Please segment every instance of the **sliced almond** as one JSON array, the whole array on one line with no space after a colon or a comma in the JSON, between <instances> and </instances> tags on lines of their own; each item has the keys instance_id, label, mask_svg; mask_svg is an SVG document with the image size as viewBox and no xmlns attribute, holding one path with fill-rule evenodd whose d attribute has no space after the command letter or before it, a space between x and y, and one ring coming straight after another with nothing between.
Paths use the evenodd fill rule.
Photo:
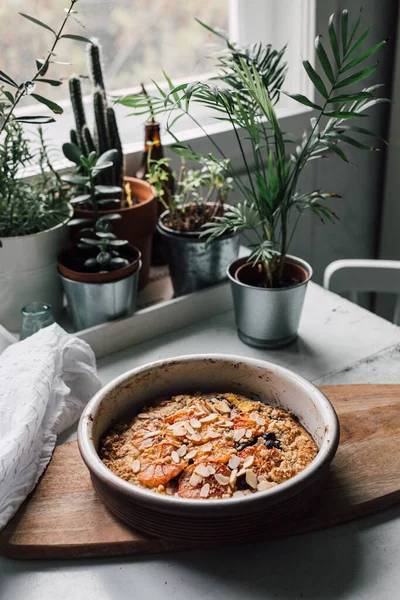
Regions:
<instances>
[{"instance_id":1,"label":"sliced almond","mask_svg":"<svg viewBox=\"0 0 400 600\"><path fill-rule=\"evenodd\" d=\"M152 446L154 440L151 438L144 440L141 445L141 448L148 448Z\"/></svg>"},{"instance_id":2,"label":"sliced almond","mask_svg":"<svg viewBox=\"0 0 400 600\"><path fill-rule=\"evenodd\" d=\"M200 497L207 498L210 492L210 486L207 482L206 485L205 483L201 489L200 493Z\"/></svg>"},{"instance_id":3,"label":"sliced almond","mask_svg":"<svg viewBox=\"0 0 400 600\"><path fill-rule=\"evenodd\" d=\"M215 476L214 477L219 484L224 486L229 484L230 478L221 474L217 473L213 475Z\"/></svg>"},{"instance_id":4,"label":"sliced almond","mask_svg":"<svg viewBox=\"0 0 400 600\"><path fill-rule=\"evenodd\" d=\"M190 478L189 483L192 487L196 487L198 485L202 482L202 478L195 473L192 473L191 477Z\"/></svg>"},{"instance_id":5,"label":"sliced almond","mask_svg":"<svg viewBox=\"0 0 400 600\"><path fill-rule=\"evenodd\" d=\"M246 473L246 481L251 488L256 489L257 489L257 477L253 470L247 470Z\"/></svg>"},{"instance_id":6,"label":"sliced almond","mask_svg":"<svg viewBox=\"0 0 400 600\"><path fill-rule=\"evenodd\" d=\"M215 474L215 468L210 465L209 464L208 469L209 475L211 475Z\"/></svg>"},{"instance_id":7,"label":"sliced almond","mask_svg":"<svg viewBox=\"0 0 400 600\"><path fill-rule=\"evenodd\" d=\"M137 459L133 461L131 467L133 472L136 474L140 472L141 466L140 461Z\"/></svg>"},{"instance_id":8,"label":"sliced almond","mask_svg":"<svg viewBox=\"0 0 400 600\"><path fill-rule=\"evenodd\" d=\"M255 422L257 421L258 416L259 416L257 412L251 412L250 415L250 419Z\"/></svg>"},{"instance_id":9,"label":"sliced almond","mask_svg":"<svg viewBox=\"0 0 400 600\"><path fill-rule=\"evenodd\" d=\"M187 432L191 435L192 435L196 432L195 431L189 422L185 422L185 428Z\"/></svg>"},{"instance_id":10,"label":"sliced almond","mask_svg":"<svg viewBox=\"0 0 400 600\"><path fill-rule=\"evenodd\" d=\"M162 433L162 431L160 430L155 430L157 431L152 431L144 435L143 438L144 440L147 439L154 437Z\"/></svg>"},{"instance_id":11,"label":"sliced almond","mask_svg":"<svg viewBox=\"0 0 400 600\"><path fill-rule=\"evenodd\" d=\"M228 463L229 468L230 468L233 470L238 468L240 464L241 461L239 457L235 455L231 457Z\"/></svg>"},{"instance_id":12,"label":"sliced almond","mask_svg":"<svg viewBox=\"0 0 400 600\"><path fill-rule=\"evenodd\" d=\"M140 413L136 416L140 419L146 419L148 418L148 414L146 413Z\"/></svg>"},{"instance_id":13,"label":"sliced almond","mask_svg":"<svg viewBox=\"0 0 400 600\"><path fill-rule=\"evenodd\" d=\"M177 453L179 457L184 457L187 451L187 446L184 444L177 449Z\"/></svg>"},{"instance_id":14,"label":"sliced almond","mask_svg":"<svg viewBox=\"0 0 400 600\"><path fill-rule=\"evenodd\" d=\"M176 437L180 437L185 436L187 432L185 427L181 426L175 426L172 430L173 435Z\"/></svg>"},{"instance_id":15,"label":"sliced almond","mask_svg":"<svg viewBox=\"0 0 400 600\"><path fill-rule=\"evenodd\" d=\"M173 462L178 463L176 464L180 463L180 458L177 452L172 450L171 457L173 461Z\"/></svg>"},{"instance_id":16,"label":"sliced almond","mask_svg":"<svg viewBox=\"0 0 400 600\"><path fill-rule=\"evenodd\" d=\"M235 484L236 483L238 470L236 469L234 469L231 473L230 475L229 482L232 488Z\"/></svg>"},{"instance_id":17,"label":"sliced almond","mask_svg":"<svg viewBox=\"0 0 400 600\"><path fill-rule=\"evenodd\" d=\"M207 433L207 434L210 438L215 439L221 437L221 433L213 429L209 429Z\"/></svg>"},{"instance_id":18,"label":"sliced almond","mask_svg":"<svg viewBox=\"0 0 400 600\"><path fill-rule=\"evenodd\" d=\"M194 458L197 454L197 450L191 450L190 452L186 454L185 458L187 459L185 460L190 460Z\"/></svg>"},{"instance_id":19,"label":"sliced almond","mask_svg":"<svg viewBox=\"0 0 400 600\"><path fill-rule=\"evenodd\" d=\"M197 442L201 442L202 440L201 436L198 434L194 433L193 435L188 435L187 437L192 441Z\"/></svg>"},{"instance_id":20,"label":"sliced almond","mask_svg":"<svg viewBox=\"0 0 400 600\"><path fill-rule=\"evenodd\" d=\"M237 442L241 440L244 436L246 432L247 431L243 428L241 428L239 429L234 431L234 440Z\"/></svg>"},{"instance_id":21,"label":"sliced almond","mask_svg":"<svg viewBox=\"0 0 400 600\"><path fill-rule=\"evenodd\" d=\"M194 418L190 419L190 424L192 428L196 430L197 429L201 429L201 423L198 419Z\"/></svg>"},{"instance_id":22,"label":"sliced almond","mask_svg":"<svg viewBox=\"0 0 400 600\"><path fill-rule=\"evenodd\" d=\"M256 420L257 424L261 426L265 425L266 421L262 417L258 416Z\"/></svg>"},{"instance_id":23,"label":"sliced almond","mask_svg":"<svg viewBox=\"0 0 400 600\"><path fill-rule=\"evenodd\" d=\"M215 408L218 412L228 414L226 413L230 413L230 409L231 410L229 406L226 402L222 401L220 401L215 404Z\"/></svg>"},{"instance_id":24,"label":"sliced almond","mask_svg":"<svg viewBox=\"0 0 400 600\"><path fill-rule=\"evenodd\" d=\"M247 438L249 438L250 439L253 435L253 430L251 429L247 429L245 434Z\"/></svg>"},{"instance_id":25,"label":"sliced almond","mask_svg":"<svg viewBox=\"0 0 400 600\"><path fill-rule=\"evenodd\" d=\"M218 425L224 427L232 427L234 424L234 422L226 419L218 422Z\"/></svg>"},{"instance_id":26,"label":"sliced almond","mask_svg":"<svg viewBox=\"0 0 400 600\"><path fill-rule=\"evenodd\" d=\"M219 415L215 413L212 413L207 416L200 419L200 422L203 423L208 423L216 421L219 417Z\"/></svg>"},{"instance_id":27,"label":"sliced almond","mask_svg":"<svg viewBox=\"0 0 400 600\"><path fill-rule=\"evenodd\" d=\"M208 466L200 464L196 467L194 472L198 475L205 478L209 476L210 474Z\"/></svg>"},{"instance_id":28,"label":"sliced almond","mask_svg":"<svg viewBox=\"0 0 400 600\"><path fill-rule=\"evenodd\" d=\"M211 442L209 442L201 446L201 450L204 452L211 452L213 447L212 446Z\"/></svg>"},{"instance_id":29,"label":"sliced almond","mask_svg":"<svg viewBox=\"0 0 400 600\"><path fill-rule=\"evenodd\" d=\"M243 497L245 495L243 491L238 490L233 493L232 497L236 498Z\"/></svg>"},{"instance_id":30,"label":"sliced almond","mask_svg":"<svg viewBox=\"0 0 400 600\"><path fill-rule=\"evenodd\" d=\"M266 481L260 481L262 482L258 483L257 488L258 491L264 491L272 487L274 487L274 483L272 483L268 481L264 480Z\"/></svg>"},{"instance_id":31,"label":"sliced almond","mask_svg":"<svg viewBox=\"0 0 400 600\"><path fill-rule=\"evenodd\" d=\"M251 467L254 462L254 456L249 456L244 460L243 467L246 469L250 467Z\"/></svg>"}]
</instances>

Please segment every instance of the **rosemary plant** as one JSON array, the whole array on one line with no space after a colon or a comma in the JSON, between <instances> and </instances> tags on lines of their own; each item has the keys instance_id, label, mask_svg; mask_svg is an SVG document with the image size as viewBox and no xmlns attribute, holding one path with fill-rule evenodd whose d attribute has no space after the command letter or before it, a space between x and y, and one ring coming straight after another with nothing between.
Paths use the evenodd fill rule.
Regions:
<instances>
[{"instance_id":1,"label":"rosemary plant","mask_svg":"<svg viewBox=\"0 0 400 600\"><path fill-rule=\"evenodd\" d=\"M232 170L230 163L226 163L226 171L242 193L244 200L211 223L204 224L205 233L211 239L224 233L255 231L259 241L252 247L251 260L262 267L265 287L278 287L282 279L286 256L299 219L291 219L294 210L300 218L308 209L321 220L334 221L337 217L326 201L338 195L318 190L303 192L298 189L299 177L308 162L335 153L340 159L349 162L344 150L345 145L372 151L377 148L359 139L377 136L368 129L353 124L354 119L365 119L367 110L377 104L388 100L377 95L380 85L354 89L353 85L370 77L377 68L376 64L366 67L361 65L385 45L387 39L365 49L370 27L360 34L361 13L354 24L350 27L348 11L344 10L337 16L332 14L328 27L329 52L325 48L319 35L315 40L316 56L323 73L321 77L306 59L302 64L318 95L315 100L300 94L286 94L315 111L310 120L310 126L293 152L290 150L292 141L282 130L274 107L282 87L285 74L284 49L278 52L260 44L242 48L233 44L221 33L205 26L225 41L226 48L217 58L220 69L219 80L184 84L174 87L168 77L169 94L158 85L159 96L151 98L153 114L168 113L167 130L174 136L176 143L171 146L174 151L194 160L199 158L189 145L180 142L172 130L177 119L186 114L201 128L201 124L191 115L191 103L198 103L214 110L218 118L231 124L241 153L246 174L246 180ZM135 109L134 114L145 114L148 103L141 95L122 97L119 102ZM215 140L203 129L215 151L221 158L227 158ZM220 160L211 154L210 160Z\"/></svg>"}]
</instances>

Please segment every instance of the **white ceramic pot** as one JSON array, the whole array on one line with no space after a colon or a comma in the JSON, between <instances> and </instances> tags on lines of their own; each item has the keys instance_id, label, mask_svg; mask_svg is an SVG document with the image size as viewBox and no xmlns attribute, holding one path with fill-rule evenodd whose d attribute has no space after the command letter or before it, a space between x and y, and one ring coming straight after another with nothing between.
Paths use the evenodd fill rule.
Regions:
<instances>
[{"instance_id":1,"label":"white ceramic pot","mask_svg":"<svg viewBox=\"0 0 400 600\"><path fill-rule=\"evenodd\" d=\"M0 257L0 324L13 332L19 332L21 320L21 308L28 303L36 301L51 304L55 318L59 315L62 309L63 295L62 285L57 269L57 259L58 255L68 239L67 223L70 216L65 221L48 230L31 235L1 238Z\"/></svg>"}]
</instances>

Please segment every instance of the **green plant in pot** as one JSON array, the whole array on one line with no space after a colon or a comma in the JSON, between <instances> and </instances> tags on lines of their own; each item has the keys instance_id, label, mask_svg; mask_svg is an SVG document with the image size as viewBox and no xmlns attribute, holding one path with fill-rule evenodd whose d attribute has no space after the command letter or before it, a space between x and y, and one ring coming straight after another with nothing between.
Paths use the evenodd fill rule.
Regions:
<instances>
[{"instance_id":1,"label":"green plant in pot","mask_svg":"<svg viewBox=\"0 0 400 600\"><path fill-rule=\"evenodd\" d=\"M228 209L226 202L228 192L232 189L231 178L226 176L227 161L219 161L214 158L206 157L200 159L201 165L199 169L187 169L183 159L178 175L174 172L175 192L171 193L171 187L168 180L170 174L166 168L170 163L167 157L154 162L149 154L148 180L156 189L156 196L165 208L158 221L157 227L167 259L174 289L175 296L180 296L220 282L226 278L226 265L238 255L239 239L234 231L217 237L209 244L200 236L204 224L217 224L218 220ZM186 153L188 158L192 157L190 153Z\"/></svg>"},{"instance_id":2,"label":"green plant in pot","mask_svg":"<svg viewBox=\"0 0 400 600\"><path fill-rule=\"evenodd\" d=\"M102 65L102 48L96 41L87 46L88 69L93 92L94 132L89 131L83 102L81 81L78 76L71 77L69 81L70 96L75 120L75 128L70 133L71 142L79 148L82 156L87 157L94 151L99 156L108 150L114 149L114 166L98 175L98 184L122 187L117 203L110 206L105 202L99 209L101 214L119 213L122 218L115 222L115 231L117 235L126 239L141 251L143 264L139 280L139 288L144 287L148 281L151 257L151 245L157 219L157 208L153 189L146 182L134 177L130 177L125 174L125 163L121 141L114 109L108 102ZM87 218L92 209L88 203L82 203L74 207L75 218Z\"/></svg>"},{"instance_id":3,"label":"green plant in pot","mask_svg":"<svg viewBox=\"0 0 400 600\"><path fill-rule=\"evenodd\" d=\"M65 143L63 147L64 155L78 167L79 173L63 176L63 180L72 186L77 191L71 201L73 205L87 204L91 206L90 217L76 218L70 221L71 227L79 227L79 233L75 242L60 253L58 261L58 267L76 329L85 329L103 322L132 315L136 305L136 294L141 255L140 251L126 240L118 238L113 231L113 224L121 219L121 214L111 211L101 215L101 206L106 203L110 205L119 204L119 199L122 189L118 186L101 184L96 181L108 171L114 168L117 150L112 149L105 152L99 158L94 150L86 157L81 154L80 148L71 143Z\"/></svg>"},{"instance_id":4,"label":"green plant in pot","mask_svg":"<svg viewBox=\"0 0 400 600\"><path fill-rule=\"evenodd\" d=\"M64 39L71 39L82 42L89 42L88 38L65 33L67 24L76 12L77 0L71 0L64 10L60 27L57 31L33 16L20 14L43 34L47 50L44 56L36 59L35 68L29 80L21 82L0 70L0 323L12 331L19 331L22 305L32 302L40 302L52 305L54 314L58 316L62 309L62 288L57 272L57 256L66 239L67 233L66 225L72 210L68 203L68 196L57 173L52 166L53 152L44 138L43 131L39 130L39 139L35 150L22 129L23 125L38 125L54 122L54 118L45 114L24 114L20 108L24 100L46 106L55 114L62 114L62 108L46 96L46 90L61 85L62 81L48 76L55 61L55 50ZM22 178L26 168L33 165L39 167L37 176L28 180Z\"/></svg>"},{"instance_id":5,"label":"green plant in pot","mask_svg":"<svg viewBox=\"0 0 400 600\"><path fill-rule=\"evenodd\" d=\"M327 37L329 48L318 35L315 41L316 55L323 76L318 74L306 59L302 63L317 93L315 101L300 94L287 94L297 101L314 110L309 127L298 144L293 147L291 139L282 131L274 106L283 85L285 75L284 50L278 52L257 43L243 49L231 43L223 34L206 27L225 41L226 48L217 55L221 83L201 82L180 85L152 101L154 110L190 115L190 106L195 102L214 110L218 118L231 124L243 161L246 179L227 168L244 199L217 219L217 223L204 224L204 233L209 242L229 232L240 232L245 236L252 236L250 257L233 261L228 270L232 286L238 332L244 342L257 347L279 347L296 339L307 283L312 275L312 268L304 261L288 254L299 218L309 210L321 220L336 220L336 215L327 203L338 195L320 190L303 191L299 187L299 177L310 161L335 154L347 163L346 146L375 151L367 139L377 137L363 126L369 108L388 99L377 96L378 85L362 88L354 85L371 77L378 65L365 66L364 62L385 45L386 40L369 47L364 46L370 29L360 31L361 16L350 26L347 9L330 17ZM144 105L137 96L120 100L139 111ZM183 152L188 147L175 137L174 151ZM207 138L220 156L226 156L211 135Z\"/></svg>"}]
</instances>

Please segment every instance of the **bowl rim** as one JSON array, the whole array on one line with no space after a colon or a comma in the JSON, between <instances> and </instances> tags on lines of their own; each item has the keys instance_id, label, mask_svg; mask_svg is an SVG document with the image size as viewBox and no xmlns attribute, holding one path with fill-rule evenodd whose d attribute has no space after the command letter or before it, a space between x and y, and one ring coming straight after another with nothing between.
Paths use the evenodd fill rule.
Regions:
<instances>
[{"instance_id":1,"label":"bowl rim","mask_svg":"<svg viewBox=\"0 0 400 600\"><path fill-rule=\"evenodd\" d=\"M248 508L259 504L260 500L267 497L271 499L271 504L278 503L280 495L286 498L291 489L303 489L312 483L324 465L331 462L336 452L339 442L340 429L338 417L330 401L319 389L306 379L291 370L271 362L244 356L216 353L206 354L184 355L163 359L134 368L116 377L97 392L85 407L78 424L78 445L83 460L91 473L106 485L112 486L113 490L126 495L135 501L152 506L156 511L169 512L181 508L193 512L202 511L206 513L208 507L212 507L212 512L229 508L233 511L245 502ZM323 412L323 421L329 424L323 435L322 442L317 455L313 461L299 473L282 483L267 490L250 495L237 498L215 499L191 499L162 495L128 482L113 473L101 460L94 446L92 435L96 414L102 403L103 398L116 387L144 372L160 368L172 364L209 360L222 362L239 363L271 370L287 377L307 390L313 400L317 402L318 410Z\"/></svg>"}]
</instances>

